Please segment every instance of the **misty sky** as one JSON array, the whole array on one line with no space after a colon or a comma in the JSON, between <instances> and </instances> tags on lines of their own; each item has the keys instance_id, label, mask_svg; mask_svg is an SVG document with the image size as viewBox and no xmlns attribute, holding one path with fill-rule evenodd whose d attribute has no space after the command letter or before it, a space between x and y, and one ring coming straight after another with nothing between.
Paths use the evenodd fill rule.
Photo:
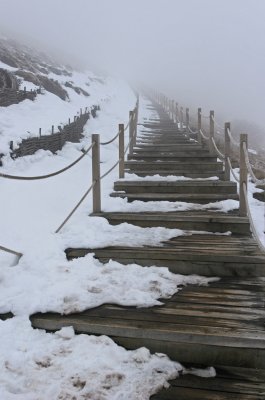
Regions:
<instances>
[{"instance_id":1,"label":"misty sky","mask_svg":"<svg viewBox=\"0 0 265 400\"><path fill-rule=\"evenodd\" d=\"M226 120L241 118L257 122L265 128L265 0L92 0L0 0L0 30L32 42L35 46L53 51L75 65L86 66L95 66L132 80L136 79L163 90L185 106L190 105L193 110L201 105L207 112L210 108L215 110L217 119L223 115Z\"/></svg>"}]
</instances>

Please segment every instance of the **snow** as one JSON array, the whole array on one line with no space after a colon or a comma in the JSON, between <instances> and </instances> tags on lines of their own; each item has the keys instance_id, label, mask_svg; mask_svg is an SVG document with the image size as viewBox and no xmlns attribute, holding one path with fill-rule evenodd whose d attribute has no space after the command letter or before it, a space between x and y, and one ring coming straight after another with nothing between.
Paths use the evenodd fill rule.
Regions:
<instances>
[{"instance_id":1,"label":"snow","mask_svg":"<svg viewBox=\"0 0 265 400\"><path fill-rule=\"evenodd\" d=\"M162 355L151 355L147 349L139 349L134 352L126 351L104 336L97 338L85 335L76 336L70 326L55 334L49 334L31 328L28 317L32 313L50 311L65 313L80 311L107 303L144 307L162 304L160 299L170 297L187 284L206 285L216 279L172 274L167 268L153 266L144 268L134 264L125 266L113 261L103 265L90 254L83 258L67 261L64 251L67 246L84 245L93 248L120 244L128 246L149 245L160 245L162 241L179 235L192 234L179 230L160 228L141 228L125 224L110 226L104 218L89 217L92 207L90 195L59 234L53 233L91 184L91 157L89 153L76 166L59 176L43 181L23 181L0 180L1 200L0 215L1 221L0 244L22 252L23 256L19 261L4 252L0 252L0 314L12 311L15 317L0 324L1 350L0 398L30 400L72 396L79 400L85 395L103 399L146 399L179 373L181 367ZM101 109L98 118L89 120L85 127L85 136L81 143L67 143L56 156L47 151L39 151L34 155L13 160L6 154L1 172L20 175L40 175L61 169L80 156L82 148L89 146L92 133L100 133L103 140L109 140L116 134L119 123L127 123L129 110L135 106L135 96L123 82L108 78L104 84L91 80L88 90L92 96L86 98L71 91L69 102L64 102L48 92L33 102L28 101L0 110L1 151L8 153L9 140L19 143L24 138L37 133L40 126L48 132L52 124L56 125L65 121L82 107L100 103ZM108 195L117 176L117 167L102 183L103 210L109 207L129 210L133 204L138 212L142 206L132 203L127 205L119 199L110 199ZM118 158L118 142L101 147L101 169L103 174ZM73 80L76 86L82 86L89 74L74 73L73 77L64 80ZM152 112L142 107L139 115L151 116ZM124 140L128 141L128 130ZM183 203L182 207L192 207Z\"/></svg>"},{"instance_id":2,"label":"snow","mask_svg":"<svg viewBox=\"0 0 265 400\"><path fill-rule=\"evenodd\" d=\"M25 318L17 318L0 323L1 338L0 349L0 363L1 367L0 382L0 398L4 400L21 400L74 399L78 400L87 399L99 400L136 399L143 400L147 399L165 385L167 380L176 378L182 370L181 365L171 361L165 356L161 354L151 355L147 349L141 348L134 351L127 351L105 336L98 337L85 335L75 335L72 327L66 327L53 334L31 329L29 321Z\"/></svg>"},{"instance_id":3,"label":"snow","mask_svg":"<svg viewBox=\"0 0 265 400\"><path fill-rule=\"evenodd\" d=\"M158 211L161 212L184 211L191 211L210 210L214 212L227 212L235 210L239 208L239 203L237 200L229 199L211 203L201 205L197 203L176 202L162 201L159 202L155 201L141 202L143 201L134 201L130 203L127 203L126 199L116 198L109 198L107 202L103 202L103 211L114 211L143 212L154 212Z\"/></svg>"},{"instance_id":4,"label":"snow","mask_svg":"<svg viewBox=\"0 0 265 400\"><path fill-rule=\"evenodd\" d=\"M15 317L0 324L1 350L0 398L25 400L75 397L80 400L85 396L102 399L147 399L181 372L210 377L215 375L214 369L198 370L186 370L163 355L151 355L147 349L141 349L131 352L119 347L110 338L75 334L70 326L54 334L32 329L28 317L31 313L52 311L64 314L80 311L108 303L131 306L148 307L162 304L161 300L170 297L184 286L189 284L206 285L217 279L172 274L167 268L153 266L144 268L135 264L124 266L112 260L103 265L90 254L83 258L67 261L64 251L67 246L83 246L93 248L118 245L131 246L149 245L159 246L165 240L181 235L206 233L162 228L142 228L126 224L111 227L105 219L98 217L88 217L92 207L90 195L59 234L54 233L56 229L91 184L91 156L87 155L80 163L62 175L43 181L20 182L5 180L0 180L1 200L0 215L1 221L0 244L20 251L24 254L17 266L15 258L2 252L0 256L1 267L0 272L0 313L12 311ZM134 108L135 96L125 84L108 78L104 84L90 80L90 85L87 89L92 95L87 99L69 89L70 102L63 102L54 95L47 93L33 102L27 101L0 111L1 147L7 151L10 138L18 143L22 138L37 132L40 125L49 132L50 127L66 120L82 107L100 103L101 109L98 118L89 120L85 127L85 136L81 143L69 143L55 156L47 151L40 151L33 155L12 161L7 154L1 172L22 175L36 175L51 172L64 167L78 157L82 148L90 145L92 133L100 133L103 140L109 140L116 134L119 122L127 122L129 109ZM226 212L239 208L236 200L229 200L203 205L178 202L138 202L128 203L123 199L108 197L119 169L115 169L102 183L102 210L107 211L166 211L207 209ZM118 146L117 141L101 148L101 169L103 174L118 158ZM146 108L148 101L141 99L140 119L154 117L154 112ZM65 80L73 80L76 86L82 86L87 79L88 74L74 73L73 77ZM263 206L254 198L251 204L260 223L258 231L262 231L260 214ZM153 176L147 180L188 180L183 177L165 177ZM127 175L126 180L136 177ZM128 141L128 130L124 140Z\"/></svg>"},{"instance_id":5,"label":"snow","mask_svg":"<svg viewBox=\"0 0 265 400\"><path fill-rule=\"evenodd\" d=\"M171 175L161 176L157 174L148 176L141 177L135 174L131 173L125 173L125 178L119 180L124 181L201 181L199 180L205 181L205 178L192 178L181 176L177 176ZM207 178L207 180L212 181L220 180L219 179L219 177L215 176Z\"/></svg>"}]
</instances>

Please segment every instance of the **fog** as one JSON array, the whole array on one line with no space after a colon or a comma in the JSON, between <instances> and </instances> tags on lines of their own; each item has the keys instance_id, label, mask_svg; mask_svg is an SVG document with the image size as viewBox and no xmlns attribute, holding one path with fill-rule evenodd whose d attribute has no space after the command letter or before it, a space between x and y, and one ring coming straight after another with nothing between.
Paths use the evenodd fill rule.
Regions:
<instances>
[{"instance_id":1,"label":"fog","mask_svg":"<svg viewBox=\"0 0 265 400\"><path fill-rule=\"evenodd\" d=\"M188 106L193 110L201 106L207 113L210 108L216 111L216 118L228 120L242 119L256 123L265 130L265 78L265 0L259 0L78 0L0 0L0 29L39 48L51 52L61 59L81 68L88 67L100 69L125 78L132 82L141 82L163 91L183 105Z\"/></svg>"}]
</instances>

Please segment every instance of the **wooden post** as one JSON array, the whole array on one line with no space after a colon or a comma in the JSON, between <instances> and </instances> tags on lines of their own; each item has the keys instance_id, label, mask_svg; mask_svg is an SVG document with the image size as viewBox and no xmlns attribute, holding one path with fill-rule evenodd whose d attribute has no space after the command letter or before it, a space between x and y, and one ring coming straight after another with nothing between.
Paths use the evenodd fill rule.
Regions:
<instances>
[{"instance_id":1,"label":"wooden post","mask_svg":"<svg viewBox=\"0 0 265 400\"><path fill-rule=\"evenodd\" d=\"M214 112L212 109L210 112L209 119L210 117L209 128L209 133L210 137L209 144L209 151L211 155L215 155L215 151L213 143L212 144L212 139L214 139Z\"/></svg>"},{"instance_id":2,"label":"wooden post","mask_svg":"<svg viewBox=\"0 0 265 400\"><path fill-rule=\"evenodd\" d=\"M246 134L240 134L240 179L239 198L240 204L239 211L239 215L242 216L247 216L247 211L246 200L244 191L243 187L245 183L246 186L246 190L247 189L247 185L248 175L247 167L245 157L243 145L243 143L246 143L246 147L248 150L248 135Z\"/></svg>"},{"instance_id":3,"label":"wooden post","mask_svg":"<svg viewBox=\"0 0 265 400\"><path fill-rule=\"evenodd\" d=\"M131 156L133 153L133 142L134 126L134 111L130 111L129 114L129 146L129 155Z\"/></svg>"},{"instance_id":4,"label":"wooden post","mask_svg":"<svg viewBox=\"0 0 265 400\"><path fill-rule=\"evenodd\" d=\"M124 178L124 124L119 124L119 160L119 179Z\"/></svg>"},{"instance_id":5,"label":"wooden post","mask_svg":"<svg viewBox=\"0 0 265 400\"><path fill-rule=\"evenodd\" d=\"M137 101L136 106L135 121L135 143L136 145L137 129L138 120L139 110L139 95L137 92Z\"/></svg>"},{"instance_id":6,"label":"wooden post","mask_svg":"<svg viewBox=\"0 0 265 400\"><path fill-rule=\"evenodd\" d=\"M183 129L183 107L180 107L180 130L182 133Z\"/></svg>"},{"instance_id":7,"label":"wooden post","mask_svg":"<svg viewBox=\"0 0 265 400\"><path fill-rule=\"evenodd\" d=\"M189 135L189 108L186 108L186 131Z\"/></svg>"},{"instance_id":8,"label":"wooden post","mask_svg":"<svg viewBox=\"0 0 265 400\"><path fill-rule=\"evenodd\" d=\"M68 122L69 126L71 122L69 117Z\"/></svg>"},{"instance_id":9,"label":"wooden post","mask_svg":"<svg viewBox=\"0 0 265 400\"><path fill-rule=\"evenodd\" d=\"M171 102L171 118L174 124L175 120L175 115L174 108L175 102L173 99Z\"/></svg>"},{"instance_id":10,"label":"wooden post","mask_svg":"<svg viewBox=\"0 0 265 400\"><path fill-rule=\"evenodd\" d=\"M178 104L176 101L175 105L175 109L176 121L177 127L178 125L179 117L179 113Z\"/></svg>"},{"instance_id":11,"label":"wooden post","mask_svg":"<svg viewBox=\"0 0 265 400\"><path fill-rule=\"evenodd\" d=\"M54 125L52 125L52 134L54 134Z\"/></svg>"},{"instance_id":12,"label":"wooden post","mask_svg":"<svg viewBox=\"0 0 265 400\"><path fill-rule=\"evenodd\" d=\"M201 133L200 134L202 127L202 109L200 108L198 108L198 124L197 128L198 132L197 135L197 139L199 144L202 144L202 140Z\"/></svg>"},{"instance_id":13,"label":"wooden post","mask_svg":"<svg viewBox=\"0 0 265 400\"><path fill-rule=\"evenodd\" d=\"M39 128L39 137L41 137L41 128Z\"/></svg>"},{"instance_id":14,"label":"wooden post","mask_svg":"<svg viewBox=\"0 0 265 400\"><path fill-rule=\"evenodd\" d=\"M226 122L224 126L225 136L225 175L224 179L227 181L231 180L230 179L230 168L228 160L229 156L230 158L231 150L231 144L230 137L228 133L228 129L230 132L230 123L228 122Z\"/></svg>"},{"instance_id":15,"label":"wooden post","mask_svg":"<svg viewBox=\"0 0 265 400\"><path fill-rule=\"evenodd\" d=\"M101 195L100 174L100 135L98 134L92 134L92 143L94 143L94 145L92 148L92 182L96 182L93 188L93 213L96 213L101 212Z\"/></svg>"}]
</instances>

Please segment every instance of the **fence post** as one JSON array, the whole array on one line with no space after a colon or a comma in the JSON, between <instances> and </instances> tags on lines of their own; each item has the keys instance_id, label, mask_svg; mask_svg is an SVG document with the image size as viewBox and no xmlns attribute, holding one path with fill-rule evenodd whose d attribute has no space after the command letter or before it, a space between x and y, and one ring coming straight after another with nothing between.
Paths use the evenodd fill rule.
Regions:
<instances>
[{"instance_id":1,"label":"fence post","mask_svg":"<svg viewBox=\"0 0 265 400\"><path fill-rule=\"evenodd\" d=\"M52 134L54 134L54 125L52 125Z\"/></svg>"},{"instance_id":2,"label":"fence post","mask_svg":"<svg viewBox=\"0 0 265 400\"><path fill-rule=\"evenodd\" d=\"M124 124L119 124L119 179L124 178Z\"/></svg>"},{"instance_id":3,"label":"fence post","mask_svg":"<svg viewBox=\"0 0 265 400\"><path fill-rule=\"evenodd\" d=\"M131 156L133 152L133 142L134 126L134 111L130 111L129 114L129 155Z\"/></svg>"},{"instance_id":4,"label":"fence post","mask_svg":"<svg viewBox=\"0 0 265 400\"><path fill-rule=\"evenodd\" d=\"M39 137L41 137L41 128L39 128Z\"/></svg>"},{"instance_id":5,"label":"fence post","mask_svg":"<svg viewBox=\"0 0 265 400\"><path fill-rule=\"evenodd\" d=\"M230 156L231 152L231 144L230 137L228 133L228 130L230 130L230 123L228 122L226 122L224 127L225 135L225 178L223 178L227 181L231 180L230 179L230 168L228 160Z\"/></svg>"},{"instance_id":6,"label":"fence post","mask_svg":"<svg viewBox=\"0 0 265 400\"><path fill-rule=\"evenodd\" d=\"M182 133L183 129L183 107L180 107L180 130Z\"/></svg>"},{"instance_id":7,"label":"fence post","mask_svg":"<svg viewBox=\"0 0 265 400\"><path fill-rule=\"evenodd\" d=\"M137 132L137 109L135 109L133 117L133 123L134 121L133 128L133 146L136 146Z\"/></svg>"},{"instance_id":8,"label":"fence post","mask_svg":"<svg viewBox=\"0 0 265 400\"><path fill-rule=\"evenodd\" d=\"M248 173L247 168L244 151L243 144L245 141L247 150L248 148L248 135L246 134L240 134L240 183L239 198L240 202L239 213L240 216L245 216L247 215L247 211L246 200L244 191L243 187L245 183L246 186L246 190L247 188L247 183Z\"/></svg>"},{"instance_id":9,"label":"fence post","mask_svg":"<svg viewBox=\"0 0 265 400\"><path fill-rule=\"evenodd\" d=\"M178 104L176 101L175 106L175 110L176 122L178 128L179 114Z\"/></svg>"},{"instance_id":10,"label":"fence post","mask_svg":"<svg viewBox=\"0 0 265 400\"><path fill-rule=\"evenodd\" d=\"M210 111L209 120L210 118L209 125L209 151L211 155L215 155L215 151L214 146L212 140L213 138L214 140L214 111L212 110Z\"/></svg>"},{"instance_id":11,"label":"fence post","mask_svg":"<svg viewBox=\"0 0 265 400\"><path fill-rule=\"evenodd\" d=\"M92 148L92 182L96 182L93 188L93 213L96 213L101 212L101 197L100 176L100 135L98 134L92 134L92 143L94 143L93 147Z\"/></svg>"},{"instance_id":12,"label":"fence post","mask_svg":"<svg viewBox=\"0 0 265 400\"><path fill-rule=\"evenodd\" d=\"M171 102L171 118L174 124L175 120L175 116L174 109L175 102L173 99Z\"/></svg>"},{"instance_id":13,"label":"fence post","mask_svg":"<svg viewBox=\"0 0 265 400\"><path fill-rule=\"evenodd\" d=\"M189 135L189 108L186 108L186 131Z\"/></svg>"},{"instance_id":14,"label":"fence post","mask_svg":"<svg viewBox=\"0 0 265 400\"><path fill-rule=\"evenodd\" d=\"M202 108L198 108L198 122L197 131L198 129L197 139L199 144L202 144L202 140L201 133L200 134L202 127Z\"/></svg>"}]
</instances>

